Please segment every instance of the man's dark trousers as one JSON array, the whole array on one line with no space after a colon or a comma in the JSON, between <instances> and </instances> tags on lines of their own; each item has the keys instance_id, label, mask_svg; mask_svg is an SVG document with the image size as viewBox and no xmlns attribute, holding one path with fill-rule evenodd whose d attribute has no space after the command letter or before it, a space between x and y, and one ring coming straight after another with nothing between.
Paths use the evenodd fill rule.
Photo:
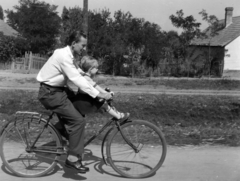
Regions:
<instances>
[{"instance_id":1,"label":"man's dark trousers","mask_svg":"<svg viewBox=\"0 0 240 181\"><path fill-rule=\"evenodd\" d=\"M84 118L75 108L72 103L69 99L67 94L65 90L65 88L58 87L54 87L43 84L41 84L41 86L39 90L38 98L45 108L50 110L54 112L60 117L62 118L61 122L64 126L68 135L69 139L69 149L68 154L74 155L79 157L83 154L84 150L84 133L85 125L86 123Z\"/></svg>"}]
</instances>

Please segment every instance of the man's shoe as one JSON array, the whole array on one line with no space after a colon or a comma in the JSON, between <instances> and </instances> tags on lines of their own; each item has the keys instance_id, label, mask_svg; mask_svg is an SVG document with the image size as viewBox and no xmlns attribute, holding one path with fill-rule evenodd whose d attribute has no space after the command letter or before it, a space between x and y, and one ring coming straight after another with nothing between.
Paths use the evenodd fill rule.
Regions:
<instances>
[{"instance_id":1,"label":"man's shoe","mask_svg":"<svg viewBox=\"0 0 240 181\"><path fill-rule=\"evenodd\" d=\"M89 168L84 166L83 165L81 161L82 160L75 161L77 162L72 162L67 159L66 158L65 165L67 168L71 168L76 170L80 173L85 173L89 171Z\"/></svg>"}]
</instances>

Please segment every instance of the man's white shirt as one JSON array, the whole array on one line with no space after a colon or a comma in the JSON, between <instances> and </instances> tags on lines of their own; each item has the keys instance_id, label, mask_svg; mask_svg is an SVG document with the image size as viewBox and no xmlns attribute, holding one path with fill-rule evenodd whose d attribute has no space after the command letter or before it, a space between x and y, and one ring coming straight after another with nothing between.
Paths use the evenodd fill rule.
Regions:
<instances>
[{"instance_id":1,"label":"man's white shirt","mask_svg":"<svg viewBox=\"0 0 240 181\"><path fill-rule=\"evenodd\" d=\"M81 69L76 67L74 63L74 58L69 46L67 46L67 47L55 50L53 54L44 65L40 71L37 76L37 81L45 83L51 86L62 87L66 85L68 79L84 92L88 94L92 97L95 98L99 93L99 91L92 86L80 73L83 72Z\"/></svg>"}]
</instances>

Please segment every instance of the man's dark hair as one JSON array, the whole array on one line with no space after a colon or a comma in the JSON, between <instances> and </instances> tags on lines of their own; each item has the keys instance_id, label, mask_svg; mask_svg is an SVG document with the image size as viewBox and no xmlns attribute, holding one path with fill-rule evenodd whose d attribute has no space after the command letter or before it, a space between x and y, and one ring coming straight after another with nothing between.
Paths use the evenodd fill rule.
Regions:
<instances>
[{"instance_id":1,"label":"man's dark hair","mask_svg":"<svg viewBox=\"0 0 240 181\"><path fill-rule=\"evenodd\" d=\"M66 38L65 44L71 46L72 42L74 42L75 40L76 43L80 41L81 37L87 38L87 36L84 32L80 31L76 31L72 32L69 36L69 37Z\"/></svg>"}]
</instances>

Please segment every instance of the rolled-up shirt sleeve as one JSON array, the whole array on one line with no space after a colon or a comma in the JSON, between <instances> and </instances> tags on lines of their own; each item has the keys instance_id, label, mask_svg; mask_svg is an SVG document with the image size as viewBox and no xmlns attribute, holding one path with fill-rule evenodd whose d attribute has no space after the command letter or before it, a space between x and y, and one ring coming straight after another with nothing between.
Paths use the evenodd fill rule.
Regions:
<instances>
[{"instance_id":1,"label":"rolled-up shirt sleeve","mask_svg":"<svg viewBox=\"0 0 240 181\"><path fill-rule=\"evenodd\" d=\"M83 74L85 72L83 70L78 67L77 69L80 74Z\"/></svg>"},{"instance_id":2,"label":"rolled-up shirt sleeve","mask_svg":"<svg viewBox=\"0 0 240 181\"><path fill-rule=\"evenodd\" d=\"M92 86L79 72L79 71L75 66L73 63L73 61L69 59L64 59L64 60L60 62L60 66L63 72L68 78L68 79L72 82L80 89L84 92L88 94L92 97L95 98L99 93L99 91Z\"/></svg>"}]
</instances>

